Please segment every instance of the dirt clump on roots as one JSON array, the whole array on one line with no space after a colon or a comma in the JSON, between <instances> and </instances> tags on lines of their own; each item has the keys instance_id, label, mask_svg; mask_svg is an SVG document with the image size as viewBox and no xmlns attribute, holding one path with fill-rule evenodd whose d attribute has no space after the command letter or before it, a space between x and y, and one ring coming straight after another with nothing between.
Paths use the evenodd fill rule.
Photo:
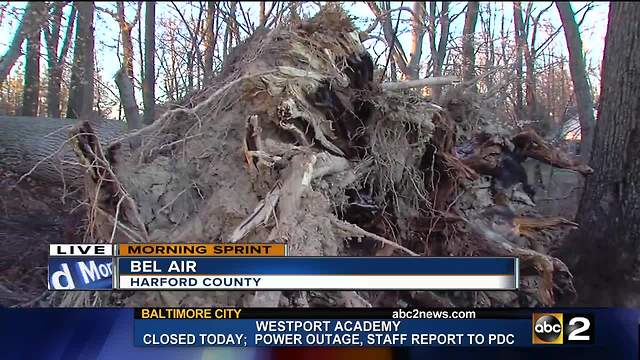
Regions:
<instances>
[{"instance_id":1,"label":"dirt clump on roots","mask_svg":"<svg viewBox=\"0 0 640 360\"><path fill-rule=\"evenodd\" d=\"M88 171L84 184L89 203L87 235L93 242L261 242L288 243L291 255L320 256L372 255L423 256L483 255L520 256L523 276L522 292L403 292L305 291L277 292L230 291L67 293L58 304L66 306L214 305L237 306L373 306L406 304L432 306L523 306L555 304L558 294L572 293L571 275L561 262L528 243L513 241L510 237L537 237L540 231L566 225L563 220L524 216L511 206L513 192L495 195L491 178L500 177L501 158L516 152L520 156L543 156L530 149L536 137L526 132L513 138L479 132L460 143L458 128L469 116L454 119L446 107L441 107L409 90L401 92L384 91L373 76L374 66L348 16L336 5L328 4L316 17L293 27L257 32L234 51L219 77L147 127L103 147L88 123L79 124L72 133L75 152ZM489 215L497 216L506 211L506 230L492 228ZM512 182L502 181L503 188L511 189ZM527 231L512 233L516 226Z\"/></svg>"}]
</instances>

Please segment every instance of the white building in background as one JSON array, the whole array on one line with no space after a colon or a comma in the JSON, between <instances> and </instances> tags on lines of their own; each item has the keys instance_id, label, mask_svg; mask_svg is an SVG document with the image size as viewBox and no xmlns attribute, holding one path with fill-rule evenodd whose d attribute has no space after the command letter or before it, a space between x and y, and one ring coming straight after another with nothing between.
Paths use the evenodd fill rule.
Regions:
<instances>
[{"instance_id":1,"label":"white building in background","mask_svg":"<svg viewBox=\"0 0 640 360\"><path fill-rule=\"evenodd\" d=\"M563 126L561 132L563 140L567 140L580 141L581 137L579 118L577 114L566 121Z\"/></svg>"},{"instance_id":2,"label":"white building in background","mask_svg":"<svg viewBox=\"0 0 640 360\"><path fill-rule=\"evenodd\" d=\"M578 151L581 139L581 129L579 120L579 116L577 114L567 120L562 127L560 135L560 139L564 140L564 145L568 151L575 153L579 152ZM597 110L598 109L594 109L594 115L596 119L598 115Z\"/></svg>"},{"instance_id":3,"label":"white building in background","mask_svg":"<svg viewBox=\"0 0 640 360\"><path fill-rule=\"evenodd\" d=\"M566 140L580 141L581 139L580 125L578 113L565 122L562 128L561 137ZM598 110L594 108L594 118L597 119L598 117Z\"/></svg>"}]
</instances>

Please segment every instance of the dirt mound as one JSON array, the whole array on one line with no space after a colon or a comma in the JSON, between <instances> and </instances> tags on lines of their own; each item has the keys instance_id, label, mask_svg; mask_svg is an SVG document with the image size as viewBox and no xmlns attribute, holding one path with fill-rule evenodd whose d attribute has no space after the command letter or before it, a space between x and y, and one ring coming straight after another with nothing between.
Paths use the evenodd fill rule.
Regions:
<instances>
[{"instance_id":1,"label":"dirt mound","mask_svg":"<svg viewBox=\"0 0 640 360\"><path fill-rule=\"evenodd\" d=\"M49 295L47 289L47 259L50 243L58 243L81 242L82 216L78 216L80 207L63 188L29 178L19 181L20 174L0 170L0 245L0 306L46 306L45 296Z\"/></svg>"}]
</instances>

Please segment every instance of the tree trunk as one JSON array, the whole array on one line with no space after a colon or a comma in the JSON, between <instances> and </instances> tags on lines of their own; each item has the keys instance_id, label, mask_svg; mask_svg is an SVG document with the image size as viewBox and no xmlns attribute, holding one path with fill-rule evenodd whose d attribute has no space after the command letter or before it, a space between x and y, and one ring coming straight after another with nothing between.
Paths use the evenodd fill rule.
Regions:
<instances>
[{"instance_id":1,"label":"tree trunk","mask_svg":"<svg viewBox=\"0 0 640 360\"><path fill-rule=\"evenodd\" d=\"M47 55L48 76L47 91L47 112L48 116L56 117L60 117L59 100L59 90L55 92L56 83L60 84L61 80L57 81L61 76L61 71L57 71L58 57L57 51L58 50L64 3L60 2L54 2L51 18L51 27L45 27L45 36Z\"/></svg>"},{"instance_id":2,"label":"tree trunk","mask_svg":"<svg viewBox=\"0 0 640 360\"><path fill-rule=\"evenodd\" d=\"M0 84L4 83L13 66L21 54L21 48L24 41L28 36L34 32L39 31L42 25L47 18L47 4L44 2L28 2L25 9L23 17L13 38L7 50L0 60Z\"/></svg>"},{"instance_id":3,"label":"tree trunk","mask_svg":"<svg viewBox=\"0 0 640 360\"><path fill-rule=\"evenodd\" d=\"M139 59L139 71L138 75L140 80L141 87L141 91L143 91L142 87L144 86L143 84L145 76L145 62L144 55L145 57L143 38L143 24L141 19L140 23L137 29L137 40ZM144 5L144 1L137 1L136 23L139 20L142 13L142 8Z\"/></svg>"},{"instance_id":4,"label":"tree trunk","mask_svg":"<svg viewBox=\"0 0 640 360\"><path fill-rule=\"evenodd\" d=\"M289 6L290 12L290 16L289 20L290 24L299 24L301 20L300 17L300 3L302 2L295 1L291 1Z\"/></svg>"},{"instance_id":5,"label":"tree trunk","mask_svg":"<svg viewBox=\"0 0 640 360\"><path fill-rule=\"evenodd\" d=\"M520 43L522 47L522 55L526 69L525 76L525 107L526 111L524 113L529 120L539 121L544 119L539 118L536 96L535 91L536 87L535 80L535 59L529 47L528 40L528 26L532 4L530 1L528 7L525 13L527 21L523 21L522 10L520 7L516 15L520 28L518 32L520 39ZM547 126L543 121L538 123L538 124L543 126L539 130L544 134L548 131Z\"/></svg>"},{"instance_id":6,"label":"tree trunk","mask_svg":"<svg viewBox=\"0 0 640 360\"><path fill-rule=\"evenodd\" d=\"M589 83L583 51L583 47L578 25L575 20L574 13L569 2L555 2L557 6L563 26L569 54L569 64L576 100L580 125L581 137L580 154L588 162L593 142L593 131L595 123L594 112L594 102Z\"/></svg>"},{"instance_id":7,"label":"tree trunk","mask_svg":"<svg viewBox=\"0 0 640 360\"><path fill-rule=\"evenodd\" d=\"M422 46L426 29L424 25L425 20L426 4L424 1L416 1L413 6L412 27L412 38L410 60L408 66L409 73L408 80L414 80L419 79L420 63L422 56Z\"/></svg>"},{"instance_id":8,"label":"tree trunk","mask_svg":"<svg viewBox=\"0 0 640 360\"><path fill-rule=\"evenodd\" d=\"M38 116L39 104L40 80L40 31L37 31L30 34L27 39L27 50L25 67L22 112L21 112L23 116Z\"/></svg>"},{"instance_id":9,"label":"tree trunk","mask_svg":"<svg viewBox=\"0 0 640 360\"><path fill-rule=\"evenodd\" d=\"M479 15L481 24L483 40L486 45L484 47L484 53L486 64L486 71L491 72L495 68L496 58L494 35L495 27L496 27L493 21L492 3L487 3L484 11L487 13L486 18L483 15L483 11L479 11ZM493 88L495 75L492 74L485 77L483 83L485 91L488 91Z\"/></svg>"},{"instance_id":10,"label":"tree trunk","mask_svg":"<svg viewBox=\"0 0 640 360\"><path fill-rule=\"evenodd\" d=\"M475 77L475 57L474 38L476 25L478 16L479 2L468 1L468 7L465 19L463 34L463 42L462 46L463 58L463 81L467 82L472 81ZM477 90L475 85L471 88L475 91Z\"/></svg>"},{"instance_id":11,"label":"tree trunk","mask_svg":"<svg viewBox=\"0 0 640 360\"><path fill-rule=\"evenodd\" d=\"M207 1L207 11L205 33L205 48L204 69L204 73L205 83L212 79L213 73L213 62L216 42L217 38L217 34L214 27L217 10L218 3L211 1Z\"/></svg>"},{"instance_id":12,"label":"tree trunk","mask_svg":"<svg viewBox=\"0 0 640 360\"><path fill-rule=\"evenodd\" d=\"M235 45L239 44L240 39L239 28L237 21L237 1L229 1L229 17L227 20L229 25L230 41L229 46L232 47L234 43L231 41L235 38Z\"/></svg>"},{"instance_id":13,"label":"tree trunk","mask_svg":"<svg viewBox=\"0 0 640 360\"><path fill-rule=\"evenodd\" d=\"M74 51L74 61L71 74L70 89L67 111L67 118L81 118L86 119L90 118L93 109L94 95L94 35L93 20L95 7L94 2L77 1L73 3L77 10L76 37Z\"/></svg>"},{"instance_id":14,"label":"tree trunk","mask_svg":"<svg viewBox=\"0 0 640 360\"><path fill-rule=\"evenodd\" d=\"M133 44L131 35L132 27L133 25L127 22L125 14L124 3L123 1L117 1L117 9L118 19L121 35L121 39L123 47L123 66L126 70L126 74L127 74L133 83L134 78L133 65Z\"/></svg>"},{"instance_id":15,"label":"tree trunk","mask_svg":"<svg viewBox=\"0 0 640 360\"><path fill-rule=\"evenodd\" d=\"M524 23L523 23L521 6L520 2L513 2L513 8L514 26L516 45L516 77L514 86L516 103L515 108L516 119L522 119L524 112L524 105L522 88L523 76L523 53L525 44L523 42Z\"/></svg>"},{"instance_id":16,"label":"tree trunk","mask_svg":"<svg viewBox=\"0 0 640 360\"><path fill-rule=\"evenodd\" d=\"M116 72L115 81L119 91L120 101L123 107L127 123L129 129L137 129L142 127L139 111L135 98L134 91L135 91L130 79L126 73L127 70L124 66Z\"/></svg>"},{"instance_id":17,"label":"tree trunk","mask_svg":"<svg viewBox=\"0 0 640 360\"><path fill-rule=\"evenodd\" d=\"M191 93L193 91L194 87L194 68L196 60L195 59L195 52L194 50L195 46L192 46L191 48L186 55L187 59L186 64L187 70L186 78L187 76L187 87L186 91L187 93Z\"/></svg>"},{"instance_id":18,"label":"tree trunk","mask_svg":"<svg viewBox=\"0 0 640 360\"><path fill-rule=\"evenodd\" d=\"M115 79L120 95L120 100L123 106L129 129L136 129L142 127L139 111L135 94L135 80L133 68L133 60L134 60L132 35L131 34L133 26L138 19L133 23L128 22L125 15L125 7L123 1L117 1L117 12L123 48L123 63L120 71L116 72Z\"/></svg>"},{"instance_id":19,"label":"tree trunk","mask_svg":"<svg viewBox=\"0 0 640 360\"><path fill-rule=\"evenodd\" d=\"M524 55L526 68L527 68L525 85L526 93L527 111L531 118L539 121L540 129L544 136L549 132L551 126L552 126L547 117L542 114L543 109L539 109L536 93L537 84L536 82L535 63L537 55L536 44L537 31L540 18L544 12L543 10L538 14L536 19L533 19L531 12L532 3L530 1L527 15L534 23L531 38L531 45L528 44L528 29L525 38Z\"/></svg>"},{"instance_id":20,"label":"tree trunk","mask_svg":"<svg viewBox=\"0 0 640 360\"><path fill-rule=\"evenodd\" d=\"M259 1L259 26L265 26L266 22L266 18L265 3L264 1Z\"/></svg>"},{"instance_id":21,"label":"tree trunk","mask_svg":"<svg viewBox=\"0 0 640 360\"><path fill-rule=\"evenodd\" d=\"M33 171L29 176L56 185L64 183L68 185L78 183L77 178L82 175L83 169L78 163L69 143L69 131L75 122L67 119L34 117L12 117L0 116L0 167L4 170L10 170L20 175ZM102 119L89 122L100 135L100 139L104 144L126 133L125 123L121 121Z\"/></svg>"},{"instance_id":22,"label":"tree trunk","mask_svg":"<svg viewBox=\"0 0 640 360\"><path fill-rule=\"evenodd\" d=\"M595 130L591 164L595 172L586 182L576 219L581 225L581 230L568 242L562 254L573 266L577 287L583 304L591 306L638 306L637 297L640 293L640 282L638 278L640 266L640 158L637 153L640 146L640 83L637 76L640 66L640 7L630 2L612 2L610 6L602 72L601 99Z\"/></svg>"},{"instance_id":23,"label":"tree trunk","mask_svg":"<svg viewBox=\"0 0 640 360\"><path fill-rule=\"evenodd\" d=\"M155 2L151 1L146 2L145 19L145 64L144 71L143 92L144 112L143 121L145 125L151 124L155 118L155 34Z\"/></svg>"},{"instance_id":24,"label":"tree trunk","mask_svg":"<svg viewBox=\"0 0 640 360\"><path fill-rule=\"evenodd\" d=\"M56 118L60 118L61 114L60 103L61 99L60 95L63 71L71 41L77 12L75 7L72 7L59 56L58 51L61 18L55 17L55 24L47 38L47 53L48 73L47 96L47 112L49 117ZM60 13L60 17L62 14L62 5L59 5Z\"/></svg>"},{"instance_id":25,"label":"tree trunk","mask_svg":"<svg viewBox=\"0 0 640 360\"><path fill-rule=\"evenodd\" d=\"M440 37L438 42L436 39L436 2L430 2L430 29L431 51L431 56L433 60L433 77L439 77L443 74L444 62L446 55L446 46L449 36L449 21L450 21L448 12L449 8L449 2L443 0L442 4L442 8L439 16L440 20ZM432 97L435 101L439 100L442 94L442 86L434 86L432 89Z\"/></svg>"}]
</instances>

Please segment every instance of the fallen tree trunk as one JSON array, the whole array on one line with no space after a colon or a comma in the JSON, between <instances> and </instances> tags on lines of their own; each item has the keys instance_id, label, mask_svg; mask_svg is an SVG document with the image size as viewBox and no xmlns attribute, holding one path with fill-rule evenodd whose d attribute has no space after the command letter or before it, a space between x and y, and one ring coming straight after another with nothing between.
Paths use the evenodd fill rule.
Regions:
<instances>
[{"instance_id":1,"label":"fallen tree trunk","mask_svg":"<svg viewBox=\"0 0 640 360\"><path fill-rule=\"evenodd\" d=\"M78 160L69 144L69 131L77 121L64 119L29 117L22 117L0 116L0 167L6 170L10 170L20 176L27 174L31 177L54 184L59 184L63 182L70 184L75 182L82 173L82 167L78 165ZM101 141L107 143L124 134L126 130L126 124L120 121L104 119L90 121L93 128L100 136Z\"/></svg>"}]
</instances>

